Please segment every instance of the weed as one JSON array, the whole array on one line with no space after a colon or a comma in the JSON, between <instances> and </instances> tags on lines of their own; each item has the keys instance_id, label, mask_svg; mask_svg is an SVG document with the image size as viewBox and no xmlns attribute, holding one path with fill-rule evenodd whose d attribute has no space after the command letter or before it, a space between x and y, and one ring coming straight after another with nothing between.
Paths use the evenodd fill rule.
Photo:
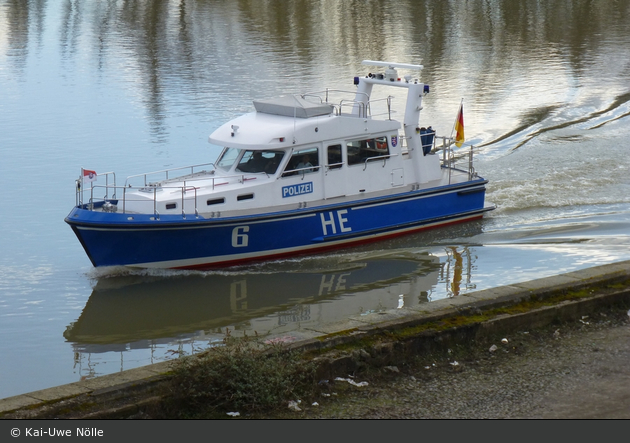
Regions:
<instances>
[{"instance_id":1,"label":"weed","mask_svg":"<svg viewBox=\"0 0 630 443\"><path fill-rule=\"evenodd\" d=\"M305 360L300 352L287 350L281 342L266 343L255 337L234 338L226 334L224 345L212 348L198 355L186 357L179 360L174 369L170 387L171 391L168 416L195 418L215 416L225 417L226 412L252 413L287 405L290 400L298 400L313 394L317 386L315 379L316 367L315 363Z\"/></svg>"}]
</instances>

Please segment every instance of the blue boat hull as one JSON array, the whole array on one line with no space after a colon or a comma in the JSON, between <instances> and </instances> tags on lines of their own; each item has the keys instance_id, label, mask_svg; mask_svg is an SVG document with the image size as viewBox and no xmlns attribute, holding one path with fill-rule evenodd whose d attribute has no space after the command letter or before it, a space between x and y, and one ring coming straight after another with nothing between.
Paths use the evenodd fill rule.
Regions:
<instances>
[{"instance_id":1,"label":"blue boat hull","mask_svg":"<svg viewBox=\"0 0 630 443\"><path fill-rule=\"evenodd\" d=\"M94 266L120 266L194 269L233 265L239 263L323 251L377 240L416 231L479 218L490 208L484 207L485 188L486 180L480 179L468 183L412 192L348 203L252 216L212 219L197 217L137 215L92 211L84 206L76 206L65 220L72 227Z\"/></svg>"}]
</instances>

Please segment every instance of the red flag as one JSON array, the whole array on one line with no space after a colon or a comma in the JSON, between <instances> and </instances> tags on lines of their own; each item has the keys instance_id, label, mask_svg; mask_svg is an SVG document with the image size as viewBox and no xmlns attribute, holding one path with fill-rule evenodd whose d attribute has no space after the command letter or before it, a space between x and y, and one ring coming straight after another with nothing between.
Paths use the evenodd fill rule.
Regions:
<instances>
[{"instance_id":1,"label":"red flag","mask_svg":"<svg viewBox=\"0 0 630 443\"><path fill-rule=\"evenodd\" d=\"M463 102L462 102L459 110L455 124L455 130L456 134L455 139L455 143L457 147L461 147L465 139L464 134L464 130L463 107Z\"/></svg>"},{"instance_id":2,"label":"red flag","mask_svg":"<svg viewBox=\"0 0 630 443\"><path fill-rule=\"evenodd\" d=\"M93 182L97 180L97 175L95 171L91 170L83 169L83 181L86 182Z\"/></svg>"}]
</instances>

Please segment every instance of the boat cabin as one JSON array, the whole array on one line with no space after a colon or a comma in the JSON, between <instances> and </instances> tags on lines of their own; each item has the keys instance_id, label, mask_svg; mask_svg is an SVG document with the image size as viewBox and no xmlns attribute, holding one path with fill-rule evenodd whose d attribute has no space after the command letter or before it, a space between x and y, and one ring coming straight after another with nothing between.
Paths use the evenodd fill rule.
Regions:
<instances>
[{"instance_id":1,"label":"boat cabin","mask_svg":"<svg viewBox=\"0 0 630 443\"><path fill-rule=\"evenodd\" d=\"M234 206L225 201L225 208L238 209L287 205L305 207L316 201L323 201L335 198L355 198L374 193L386 194L415 180L413 165L409 163L404 138L399 135L400 123L392 118L374 119L368 114L374 105L368 101L366 106L357 107L355 97L342 93L343 98L334 104L324 101L324 97L330 101L331 91L326 91L320 95L313 93L254 102L255 112L242 116L218 128L210 137L210 143L225 147L216 163L215 176L238 181L240 186L230 192L225 188L226 195L236 193L228 198L233 202L238 201L240 191L248 187L254 190L247 202ZM381 101L385 107L391 106L391 96ZM439 161L436 157L436 164L439 169Z\"/></svg>"}]
</instances>

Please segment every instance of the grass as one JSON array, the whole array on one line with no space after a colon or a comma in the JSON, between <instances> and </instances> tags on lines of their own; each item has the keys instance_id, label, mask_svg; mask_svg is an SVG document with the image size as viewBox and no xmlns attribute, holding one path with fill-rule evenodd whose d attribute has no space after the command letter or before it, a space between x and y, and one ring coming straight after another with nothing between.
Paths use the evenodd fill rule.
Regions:
<instances>
[{"instance_id":1,"label":"grass","mask_svg":"<svg viewBox=\"0 0 630 443\"><path fill-rule=\"evenodd\" d=\"M240 416L287 406L290 401L297 401L313 395L318 388L315 380L316 364L303 358L302 352L287 350L282 343L264 342L258 338L232 338L227 332L223 345L209 349L201 354L181 358L175 367L170 385L170 397L163 412L170 418L228 418L227 412L238 412Z\"/></svg>"}]
</instances>

